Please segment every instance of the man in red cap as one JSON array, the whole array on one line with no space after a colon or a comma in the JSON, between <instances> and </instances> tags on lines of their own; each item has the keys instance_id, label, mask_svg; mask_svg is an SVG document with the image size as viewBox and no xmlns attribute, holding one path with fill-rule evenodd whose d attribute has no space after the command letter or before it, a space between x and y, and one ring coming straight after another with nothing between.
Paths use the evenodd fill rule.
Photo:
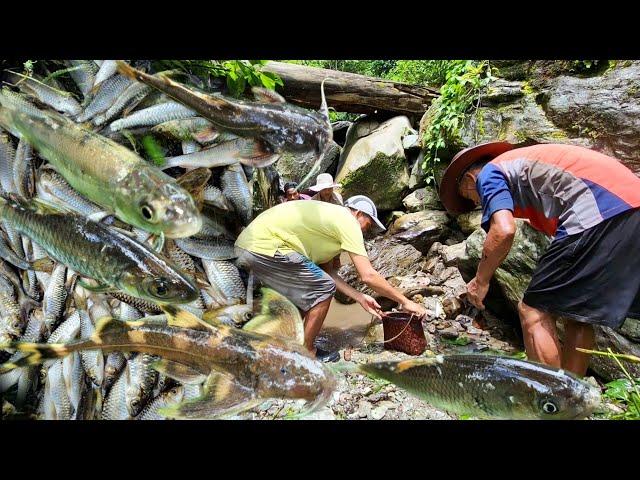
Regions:
<instances>
[{"instance_id":1,"label":"man in red cap","mask_svg":"<svg viewBox=\"0 0 640 480\"><path fill-rule=\"evenodd\" d=\"M531 281L518 307L528 359L585 375L590 357L575 348L592 349L595 343L593 325L619 327L627 317L640 318L640 179L616 159L582 147L557 144L545 144L515 149L507 142L492 142L464 150L456 155L444 173L440 186L441 201L451 214L461 214L483 205L482 227L487 234L476 275L467 286L469 301L481 310L493 274L510 251L515 233L514 217L527 218L533 227L553 237L553 241L539 260ZM561 348L556 331L555 318L562 318L565 322L564 344Z\"/></svg>"}]
</instances>

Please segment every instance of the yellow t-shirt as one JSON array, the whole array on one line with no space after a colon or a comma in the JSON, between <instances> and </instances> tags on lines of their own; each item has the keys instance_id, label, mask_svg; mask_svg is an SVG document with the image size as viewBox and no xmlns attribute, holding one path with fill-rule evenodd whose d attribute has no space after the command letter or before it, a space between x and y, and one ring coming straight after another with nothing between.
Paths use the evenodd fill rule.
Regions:
<instances>
[{"instance_id":1,"label":"yellow t-shirt","mask_svg":"<svg viewBox=\"0 0 640 480\"><path fill-rule=\"evenodd\" d=\"M237 239L235 245L251 252L271 256L278 251L284 254L297 252L307 257L317 264L327 263L343 250L360 255L367 256L360 224L347 208L340 206L312 200L300 200L280 204L263 212L248 225Z\"/></svg>"}]
</instances>

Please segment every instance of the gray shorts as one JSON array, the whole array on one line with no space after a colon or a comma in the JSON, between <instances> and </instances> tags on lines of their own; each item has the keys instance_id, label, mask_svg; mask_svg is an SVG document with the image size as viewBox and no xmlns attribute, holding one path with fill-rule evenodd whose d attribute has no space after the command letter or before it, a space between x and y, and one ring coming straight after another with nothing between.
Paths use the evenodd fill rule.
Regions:
<instances>
[{"instance_id":1,"label":"gray shorts","mask_svg":"<svg viewBox=\"0 0 640 480\"><path fill-rule=\"evenodd\" d=\"M238 264L246 269L250 269L261 282L288 298L292 303L305 312L317 304L333 296L336 289L335 281L323 270L308 258L296 252L285 255L278 252L272 257L247 251L240 248L236 248L238 255Z\"/></svg>"}]
</instances>

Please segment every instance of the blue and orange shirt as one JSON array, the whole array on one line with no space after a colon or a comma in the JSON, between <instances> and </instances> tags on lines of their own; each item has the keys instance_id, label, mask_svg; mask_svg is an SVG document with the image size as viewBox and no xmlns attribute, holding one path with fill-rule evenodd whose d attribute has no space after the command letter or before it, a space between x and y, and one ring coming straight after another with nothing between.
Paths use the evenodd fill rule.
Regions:
<instances>
[{"instance_id":1,"label":"blue and orange shirt","mask_svg":"<svg viewBox=\"0 0 640 480\"><path fill-rule=\"evenodd\" d=\"M583 147L559 144L542 144L533 146L514 149L500 155L487 164L480 172L476 185L483 206L482 228L488 232L491 216L498 210L511 210L515 217L528 219L533 227L557 239L584 231L615 215L640 206L640 178L614 158Z\"/></svg>"}]
</instances>

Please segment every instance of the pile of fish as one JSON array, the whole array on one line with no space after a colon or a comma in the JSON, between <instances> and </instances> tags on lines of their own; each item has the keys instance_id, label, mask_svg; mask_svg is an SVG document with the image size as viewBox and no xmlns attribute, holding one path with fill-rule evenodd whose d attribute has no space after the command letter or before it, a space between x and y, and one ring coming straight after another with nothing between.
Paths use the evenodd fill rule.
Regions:
<instances>
[{"instance_id":1,"label":"pile of fish","mask_svg":"<svg viewBox=\"0 0 640 480\"><path fill-rule=\"evenodd\" d=\"M173 81L174 71L151 75L120 61L72 60L61 66L49 61L43 68L57 67L53 75L5 72L6 83L0 92L0 388L3 411L38 419L93 419L219 418L245 410L266 398L306 399L312 410L326 401L334 385L330 372L303 348L301 314L287 299L265 288L260 301L253 302L253 277L235 264L235 235L252 220L254 177L286 152L313 154L317 167L332 136L325 101L319 113L292 106L274 92L254 88L255 101L230 99L216 92L208 92ZM162 151L160 166L140 155L149 140Z\"/></svg>"}]
</instances>

